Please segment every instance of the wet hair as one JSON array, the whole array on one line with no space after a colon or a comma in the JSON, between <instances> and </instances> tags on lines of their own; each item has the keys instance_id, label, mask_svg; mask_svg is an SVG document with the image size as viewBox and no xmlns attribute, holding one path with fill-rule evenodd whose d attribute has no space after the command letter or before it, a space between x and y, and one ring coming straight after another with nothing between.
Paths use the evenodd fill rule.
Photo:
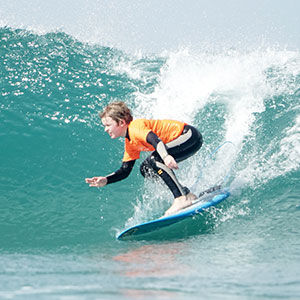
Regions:
<instances>
[{"instance_id":1,"label":"wet hair","mask_svg":"<svg viewBox=\"0 0 300 300\"><path fill-rule=\"evenodd\" d=\"M129 124L132 120L133 118L130 110L124 102L120 101L118 102L113 102L108 105L108 107L107 105L103 111L99 113L99 116L101 119L105 117L109 117L111 118L119 124L119 123L121 120L125 120L126 124Z\"/></svg>"}]
</instances>

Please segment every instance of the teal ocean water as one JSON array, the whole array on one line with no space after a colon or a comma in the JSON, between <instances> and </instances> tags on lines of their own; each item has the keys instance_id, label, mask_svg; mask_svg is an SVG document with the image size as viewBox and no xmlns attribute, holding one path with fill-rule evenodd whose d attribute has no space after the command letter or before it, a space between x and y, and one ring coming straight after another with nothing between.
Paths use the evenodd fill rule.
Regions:
<instances>
[{"instance_id":1,"label":"teal ocean water","mask_svg":"<svg viewBox=\"0 0 300 300\"><path fill-rule=\"evenodd\" d=\"M274 48L260 48L248 52L233 50L213 52L208 49L196 52L186 49L156 55L128 54L116 49L83 43L62 32L39 35L31 32L2 27L0 33L0 299L200 299L297 299L300 294L300 207L299 203L300 127L300 52ZM120 167L123 150L123 140L111 140L104 132L97 115L110 101L124 100L132 110L135 117L179 119L198 127L204 138L203 147L197 155L181 164L177 173L180 180L197 191L205 189L223 178L232 167L227 183L232 194L224 204L206 214L174 228L169 233L153 240L123 242L116 240L116 235L128 226L157 217L171 204L172 197L162 184L143 180L137 163L129 179L100 189L89 188L83 180L87 177L105 175ZM225 141L230 141L235 145L227 144L211 158L210 152Z\"/></svg>"}]
</instances>

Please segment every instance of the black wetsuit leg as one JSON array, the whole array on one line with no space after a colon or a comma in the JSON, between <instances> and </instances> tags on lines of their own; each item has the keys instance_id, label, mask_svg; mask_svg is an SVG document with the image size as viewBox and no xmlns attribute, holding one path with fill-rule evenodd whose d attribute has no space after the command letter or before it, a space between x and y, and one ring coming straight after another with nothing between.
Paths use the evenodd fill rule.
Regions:
<instances>
[{"instance_id":1,"label":"black wetsuit leg","mask_svg":"<svg viewBox=\"0 0 300 300\"><path fill-rule=\"evenodd\" d=\"M155 151L141 164L140 171L144 177L149 177L158 176L162 178L169 188L173 194L175 198L189 193L189 189L187 187L183 187L178 181L173 171L165 165L159 154ZM201 148L202 144L202 136L198 130L192 126L186 125L181 135L177 138L166 145L167 150L169 155L173 156L176 162L180 162L186 159L194 154Z\"/></svg>"}]
</instances>

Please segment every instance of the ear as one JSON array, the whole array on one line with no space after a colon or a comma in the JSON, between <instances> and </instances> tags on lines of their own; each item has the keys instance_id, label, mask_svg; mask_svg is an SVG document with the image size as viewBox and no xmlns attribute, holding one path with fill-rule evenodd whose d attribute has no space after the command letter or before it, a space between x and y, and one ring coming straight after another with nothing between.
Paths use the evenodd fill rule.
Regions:
<instances>
[{"instance_id":1,"label":"ear","mask_svg":"<svg viewBox=\"0 0 300 300\"><path fill-rule=\"evenodd\" d=\"M123 119L122 118L119 122L119 126L124 127L126 125L126 121Z\"/></svg>"}]
</instances>

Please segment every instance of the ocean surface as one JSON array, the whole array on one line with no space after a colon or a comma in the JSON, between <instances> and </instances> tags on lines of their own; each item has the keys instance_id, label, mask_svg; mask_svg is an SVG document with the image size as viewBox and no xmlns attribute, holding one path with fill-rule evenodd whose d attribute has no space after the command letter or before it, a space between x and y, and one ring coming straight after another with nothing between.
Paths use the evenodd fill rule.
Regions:
<instances>
[{"instance_id":1,"label":"ocean surface","mask_svg":"<svg viewBox=\"0 0 300 300\"><path fill-rule=\"evenodd\" d=\"M255 50L193 51L187 48L153 55L129 54L117 49L83 43L62 32L39 34L24 30L1 27L0 32L0 276L0 299L300 299L300 182L300 52L277 47L259 47ZM159 182L145 181L139 173L139 161L135 166L130 177L123 181L100 189L91 188L84 182L86 177L106 175L120 167L123 150L123 141L110 139L103 129L97 113L114 100L124 100L132 110L134 117L179 119L195 126L203 133L204 145L195 156L181 164L177 174L181 182L199 192L224 179L232 195L223 203L201 216L170 229L169 233L153 239L126 242L117 240L116 236L127 227L160 216L173 200L170 192ZM226 141L230 141L213 154L214 149Z\"/></svg>"}]
</instances>

